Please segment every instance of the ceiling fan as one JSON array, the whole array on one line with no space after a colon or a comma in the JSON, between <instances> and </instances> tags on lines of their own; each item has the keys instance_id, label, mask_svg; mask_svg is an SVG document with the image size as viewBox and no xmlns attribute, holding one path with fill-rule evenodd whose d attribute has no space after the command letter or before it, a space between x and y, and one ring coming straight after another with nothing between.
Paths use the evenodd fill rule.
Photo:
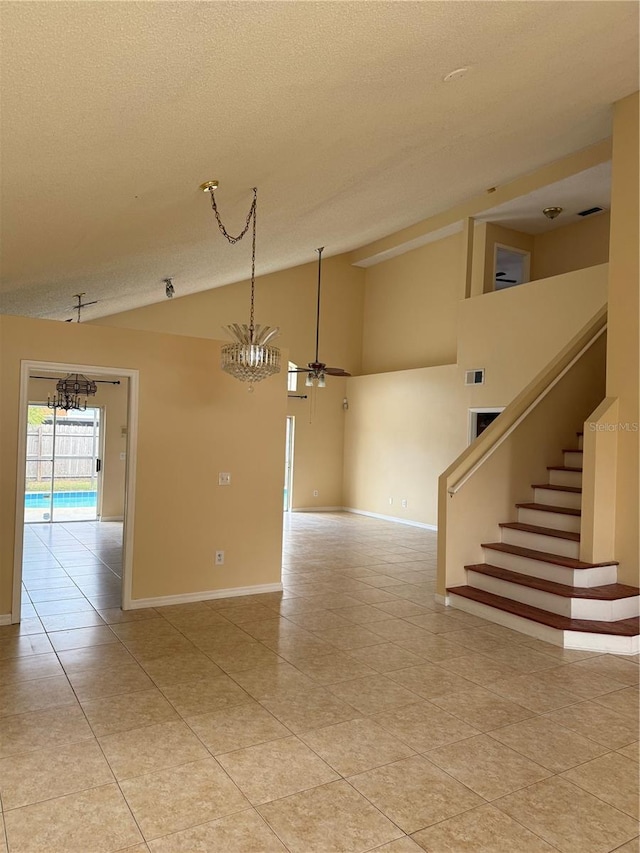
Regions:
<instances>
[{"instance_id":1,"label":"ceiling fan","mask_svg":"<svg viewBox=\"0 0 640 853\"><path fill-rule=\"evenodd\" d=\"M504 278L507 272L496 272L496 276L495 276L497 281L503 283L508 283L510 284L517 283L517 279L512 279Z\"/></svg>"},{"instance_id":2,"label":"ceiling fan","mask_svg":"<svg viewBox=\"0 0 640 853\"><path fill-rule=\"evenodd\" d=\"M316 331L316 336L315 359L304 367L300 367L289 371L289 373L307 373L305 385L309 387L316 385L318 388L326 387L326 376L336 376L347 377L352 375L341 368L329 367L324 363L319 361L319 339L320 317L321 295L321 275L322 253L325 247L321 247L316 250L318 254L318 273L317 296Z\"/></svg>"}]
</instances>

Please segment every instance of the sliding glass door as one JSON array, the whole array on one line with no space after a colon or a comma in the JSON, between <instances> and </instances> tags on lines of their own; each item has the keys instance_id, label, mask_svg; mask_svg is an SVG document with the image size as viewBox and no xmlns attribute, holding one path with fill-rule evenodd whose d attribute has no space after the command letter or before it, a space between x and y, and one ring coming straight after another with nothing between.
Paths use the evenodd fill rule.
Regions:
<instances>
[{"instance_id":1,"label":"sliding glass door","mask_svg":"<svg viewBox=\"0 0 640 853\"><path fill-rule=\"evenodd\" d=\"M100 408L87 408L84 412L55 410L36 404L29 404L25 494L25 523L41 522L94 520L98 517L100 473Z\"/></svg>"}]
</instances>

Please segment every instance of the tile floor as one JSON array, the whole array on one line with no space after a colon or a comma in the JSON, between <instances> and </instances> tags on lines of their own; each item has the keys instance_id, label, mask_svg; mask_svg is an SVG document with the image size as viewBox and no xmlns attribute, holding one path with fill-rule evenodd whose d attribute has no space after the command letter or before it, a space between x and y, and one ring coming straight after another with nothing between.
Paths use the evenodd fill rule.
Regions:
<instances>
[{"instance_id":1,"label":"tile floor","mask_svg":"<svg viewBox=\"0 0 640 853\"><path fill-rule=\"evenodd\" d=\"M565 651L434 603L435 533L346 514L295 514L285 518L284 592L124 613L119 610L121 529L117 524L79 523L29 526L25 533L23 624L0 627L0 850L12 853L199 853L338 853L420 853L597 853L638 851L638 659Z\"/></svg>"}]
</instances>

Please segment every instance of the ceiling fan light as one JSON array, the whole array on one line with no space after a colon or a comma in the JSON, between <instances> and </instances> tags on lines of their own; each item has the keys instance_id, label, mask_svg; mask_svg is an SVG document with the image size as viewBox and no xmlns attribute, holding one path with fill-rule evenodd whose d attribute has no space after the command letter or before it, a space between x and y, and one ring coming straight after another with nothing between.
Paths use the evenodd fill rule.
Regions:
<instances>
[{"instance_id":1,"label":"ceiling fan light","mask_svg":"<svg viewBox=\"0 0 640 853\"><path fill-rule=\"evenodd\" d=\"M318 380L317 387L322 388L326 387L325 373L321 373L318 378Z\"/></svg>"},{"instance_id":2,"label":"ceiling fan light","mask_svg":"<svg viewBox=\"0 0 640 853\"><path fill-rule=\"evenodd\" d=\"M313 385L313 375L312 373L308 373L306 377L305 384L306 387L312 387Z\"/></svg>"}]
</instances>

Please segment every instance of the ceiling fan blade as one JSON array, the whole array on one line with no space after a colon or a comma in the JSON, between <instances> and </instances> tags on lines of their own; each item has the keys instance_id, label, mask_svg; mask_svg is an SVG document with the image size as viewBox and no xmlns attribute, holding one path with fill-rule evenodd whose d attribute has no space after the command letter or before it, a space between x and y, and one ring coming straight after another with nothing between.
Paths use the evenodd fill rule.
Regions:
<instances>
[{"instance_id":1,"label":"ceiling fan blade","mask_svg":"<svg viewBox=\"0 0 640 853\"><path fill-rule=\"evenodd\" d=\"M289 370L288 371L289 374L298 373L308 373L310 369L306 368L298 368Z\"/></svg>"},{"instance_id":2,"label":"ceiling fan blade","mask_svg":"<svg viewBox=\"0 0 640 853\"><path fill-rule=\"evenodd\" d=\"M348 377L352 375L341 368L325 367L324 370L325 374L335 376L341 376Z\"/></svg>"},{"instance_id":3,"label":"ceiling fan blade","mask_svg":"<svg viewBox=\"0 0 640 853\"><path fill-rule=\"evenodd\" d=\"M506 275L506 272L502 271L498 272L496 272L496 278Z\"/></svg>"},{"instance_id":4,"label":"ceiling fan blade","mask_svg":"<svg viewBox=\"0 0 640 853\"><path fill-rule=\"evenodd\" d=\"M499 283L517 283L517 280L515 279L498 278L497 281Z\"/></svg>"}]
</instances>

